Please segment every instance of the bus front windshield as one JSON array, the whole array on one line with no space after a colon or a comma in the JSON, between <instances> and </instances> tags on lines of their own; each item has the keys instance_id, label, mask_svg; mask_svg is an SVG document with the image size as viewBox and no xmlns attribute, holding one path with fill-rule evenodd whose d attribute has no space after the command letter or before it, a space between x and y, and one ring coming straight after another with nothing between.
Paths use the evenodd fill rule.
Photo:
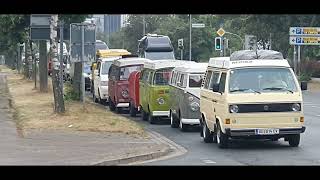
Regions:
<instances>
[{"instance_id":1,"label":"bus front windshield","mask_svg":"<svg viewBox=\"0 0 320 180\"><path fill-rule=\"evenodd\" d=\"M172 68L168 69L162 69L155 72L154 79L154 85L168 85L172 70Z\"/></svg>"},{"instance_id":2,"label":"bus front windshield","mask_svg":"<svg viewBox=\"0 0 320 180\"><path fill-rule=\"evenodd\" d=\"M131 66L121 67L120 70L120 80L128 80L130 74L134 71L141 71L142 67L142 65L134 65L136 66Z\"/></svg>"},{"instance_id":3,"label":"bus front windshield","mask_svg":"<svg viewBox=\"0 0 320 180\"><path fill-rule=\"evenodd\" d=\"M152 60L170 59L175 59L173 51L169 52L146 52L145 54L145 58Z\"/></svg>"},{"instance_id":4,"label":"bus front windshield","mask_svg":"<svg viewBox=\"0 0 320 180\"><path fill-rule=\"evenodd\" d=\"M246 68L244 69L235 69L230 71L230 75L229 88L230 93L245 93L260 92L258 93L265 92L285 92L283 91L296 92L297 89L294 76L291 71L287 68Z\"/></svg>"}]
</instances>

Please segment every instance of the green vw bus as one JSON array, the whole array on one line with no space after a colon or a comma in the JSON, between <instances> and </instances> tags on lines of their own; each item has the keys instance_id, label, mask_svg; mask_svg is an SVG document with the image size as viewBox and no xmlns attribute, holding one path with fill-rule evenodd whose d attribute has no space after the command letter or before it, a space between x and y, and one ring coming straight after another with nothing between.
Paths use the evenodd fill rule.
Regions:
<instances>
[{"instance_id":1,"label":"green vw bus","mask_svg":"<svg viewBox=\"0 0 320 180\"><path fill-rule=\"evenodd\" d=\"M140 103L141 116L143 120L149 120L150 124L154 124L156 118L169 117L170 100L169 93L169 78L170 80L172 70L174 67L181 66L187 63L196 63L192 61L174 60L155 60L146 62L145 63L143 70L142 70L139 83Z\"/></svg>"}]
</instances>

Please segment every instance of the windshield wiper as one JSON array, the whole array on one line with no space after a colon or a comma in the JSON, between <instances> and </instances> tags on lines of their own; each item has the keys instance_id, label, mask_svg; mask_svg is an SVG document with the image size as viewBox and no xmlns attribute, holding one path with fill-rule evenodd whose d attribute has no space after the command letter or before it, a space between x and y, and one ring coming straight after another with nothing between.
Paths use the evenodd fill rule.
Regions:
<instances>
[{"instance_id":1,"label":"windshield wiper","mask_svg":"<svg viewBox=\"0 0 320 180\"><path fill-rule=\"evenodd\" d=\"M261 92L251 89L236 89L234 90L229 91L231 92L235 92L240 91L241 92L249 90L257 93L261 94Z\"/></svg>"},{"instance_id":2,"label":"windshield wiper","mask_svg":"<svg viewBox=\"0 0 320 180\"><path fill-rule=\"evenodd\" d=\"M276 87L268 87L270 88L265 88L262 90L285 90L292 93L292 94L295 93L291 90L286 88Z\"/></svg>"}]
</instances>

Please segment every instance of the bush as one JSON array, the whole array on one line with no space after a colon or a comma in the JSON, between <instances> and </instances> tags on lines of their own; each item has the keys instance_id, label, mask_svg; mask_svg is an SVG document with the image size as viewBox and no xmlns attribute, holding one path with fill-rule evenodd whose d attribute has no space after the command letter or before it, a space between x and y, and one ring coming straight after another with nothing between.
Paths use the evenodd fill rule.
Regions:
<instances>
[{"instance_id":1,"label":"bush","mask_svg":"<svg viewBox=\"0 0 320 180\"><path fill-rule=\"evenodd\" d=\"M302 81L310 81L311 79L311 74L307 73L302 73L299 78L300 83Z\"/></svg>"},{"instance_id":2,"label":"bush","mask_svg":"<svg viewBox=\"0 0 320 180\"><path fill-rule=\"evenodd\" d=\"M310 75L311 77L309 78L314 77L320 77L320 61L308 60L307 61L303 61L301 64L301 73L306 75Z\"/></svg>"},{"instance_id":3,"label":"bush","mask_svg":"<svg viewBox=\"0 0 320 180\"><path fill-rule=\"evenodd\" d=\"M79 93L74 92L74 91L71 84L70 83L66 83L64 86L64 100L67 101L77 101L81 100L79 98Z\"/></svg>"}]
</instances>

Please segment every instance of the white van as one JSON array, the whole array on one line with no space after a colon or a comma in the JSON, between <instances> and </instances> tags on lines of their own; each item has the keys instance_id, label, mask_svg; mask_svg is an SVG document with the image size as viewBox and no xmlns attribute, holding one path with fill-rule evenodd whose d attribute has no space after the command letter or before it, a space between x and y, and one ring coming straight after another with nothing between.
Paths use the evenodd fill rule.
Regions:
<instances>
[{"instance_id":1,"label":"white van","mask_svg":"<svg viewBox=\"0 0 320 180\"><path fill-rule=\"evenodd\" d=\"M95 75L94 78L93 82L94 81L93 99L95 102L99 102L105 105L107 104L108 100L108 75L109 69L111 66L114 60L122 58L117 56L115 57L102 58L97 61L97 65L95 70L94 71Z\"/></svg>"},{"instance_id":2,"label":"white van","mask_svg":"<svg viewBox=\"0 0 320 180\"><path fill-rule=\"evenodd\" d=\"M274 58L278 52L265 50L252 53L252 51L234 52L240 54L229 57L210 58L208 67L200 94L200 107L201 117L200 121L202 128L201 135L205 143L214 142L218 143L221 148L227 147L230 139L240 138L244 139L248 138L261 139L270 139L275 141L282 138L289 142L290 146L297 147L300 142L300 133L305 132L304 122L302 93L297 78L287 62L283 57L279 58ZM251 55L256 53L258 56Z\"/></svg>"}]
</instances>

